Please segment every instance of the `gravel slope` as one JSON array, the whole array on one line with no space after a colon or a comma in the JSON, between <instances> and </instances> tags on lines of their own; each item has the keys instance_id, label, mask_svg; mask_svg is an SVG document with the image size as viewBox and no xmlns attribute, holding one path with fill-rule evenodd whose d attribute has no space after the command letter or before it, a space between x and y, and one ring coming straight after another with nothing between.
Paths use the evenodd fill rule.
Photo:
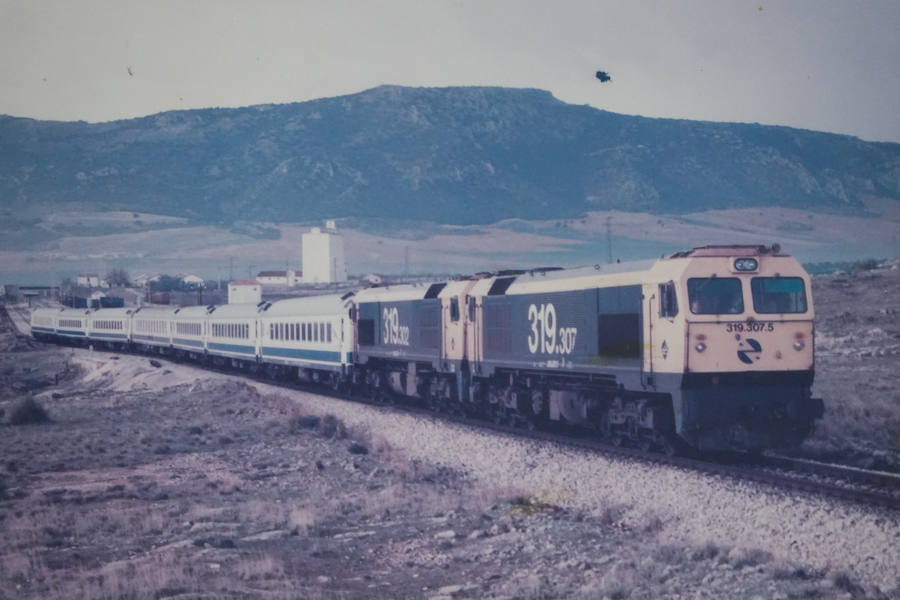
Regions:
<instances>
[{"instance_id":1,"label":"gravel slope","mask_svg":"<svg viewBox=\"0 0 900 600\"><path fill-rule=\"evenodd\" d=\"M586 451L464 428L453 424L258 383L252 383L262 393L276 392L334 414L352 426L368 427L373 435L404 451L411 458L420 458L466 472L471 478L494 485L518 488L547 502L583 509L600 514L606 511L622 512L620 519L639 527L657 519L662 527L661 540L696 543L710 542L771 552L775 557L819 567L846 570L864 583L900 592L900 515L888 511L806 496L795 496L747 482L738 482L662 466L638 464L604 457ZM102 354L76 350L75 358L86 370L115 379L121 388L132 386L154 389L200 377L231 378L186 365L166 364L167 376L148 375L147 358L124 356L118 361L104 360Z\"/></svg>"}]
</instances>

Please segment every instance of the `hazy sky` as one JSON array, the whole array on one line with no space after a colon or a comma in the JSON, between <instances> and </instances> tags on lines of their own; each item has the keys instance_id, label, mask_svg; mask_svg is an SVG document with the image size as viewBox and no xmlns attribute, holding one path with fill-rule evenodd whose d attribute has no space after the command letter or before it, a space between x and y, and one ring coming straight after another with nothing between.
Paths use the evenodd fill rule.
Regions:
<instances>
[{"instance_id":1,"label":"hazy sky","mask_svg":"<svg viewBox=\"0 0 900 600\"><path fill-rule=\"evenodd\" d=\"M45 119L101 121L138 116L173 109L289 102L351 93L382 84L421 86L486 85L545 88L564 101L645 116L777 124L851 134L870 140L900 141L900 1L729 2L724 0L663 2L432 0L222 1L94 1L0 0L0 113ZM613 81L601 84L593 75L599 69L608 71Z\"/></svg>"}]
</instances>

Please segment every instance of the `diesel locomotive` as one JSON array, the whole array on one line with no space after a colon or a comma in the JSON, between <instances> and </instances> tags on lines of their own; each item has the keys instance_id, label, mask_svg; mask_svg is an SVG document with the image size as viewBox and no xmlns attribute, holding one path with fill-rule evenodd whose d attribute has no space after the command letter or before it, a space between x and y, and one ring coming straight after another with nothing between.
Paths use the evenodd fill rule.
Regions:
<instances>
[{"instance_id":1,"label":"diesel locomotive","mask_svg":"<svg viewBox=\"0 0 900 600\"><path fill-rule=\"evenodd\" d=\"M652 261L576 268L505 271L427 284L374 287L339 296L320 296L254 304L166 309L37 309L31 318L35 338L140 350L224 364L277 377L310 380L387 403L400 395L439 410L454 411L527 427L545 427L555 422L589 429L613 442L674 452L683 447L704 451L781 449L801 443L824 412L823 401L811 396L814 368L814 319L809 276L794 258L780 253L778 246L705 246Z\"/></svg>"}]
</instances>

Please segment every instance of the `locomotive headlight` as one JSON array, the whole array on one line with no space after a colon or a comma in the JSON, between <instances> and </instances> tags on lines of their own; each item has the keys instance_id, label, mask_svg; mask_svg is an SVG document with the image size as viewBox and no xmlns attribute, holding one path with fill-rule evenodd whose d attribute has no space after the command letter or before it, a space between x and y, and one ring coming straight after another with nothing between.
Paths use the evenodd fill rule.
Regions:
<instances>
[{"instance_id":1,"label":"locomotive headlight","mask_svg":"<svg viewBox=\"0 0 900 600\"><path fill-rule=\"evenodd\" d=\"M700 353L704 352L707 348L707 346L704 342L700 341L695 346L696 352Z\"/></svg>"},{"instance_id":2,"label":"locomotive headlight","mask_svg":"<svg viewBox=\"0 0 900 600\"><path fill-rule=\"evenodd\" d=\"M734 260L734 267L735 271L748 272L752 271L756 271L758 267L758 261L753 258L739 258Z\"/></svg>"}]
</instances>

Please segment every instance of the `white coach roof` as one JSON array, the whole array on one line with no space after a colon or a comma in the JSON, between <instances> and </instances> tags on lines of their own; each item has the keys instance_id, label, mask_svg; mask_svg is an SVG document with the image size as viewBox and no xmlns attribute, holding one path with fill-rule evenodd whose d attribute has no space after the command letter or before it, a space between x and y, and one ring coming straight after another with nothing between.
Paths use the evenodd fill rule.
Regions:
<instances>
[{"instance_id":1,"label":"white coach roof","mask_svg":"<svg viewBox=\"0 0 900 600\"><path fill-rule=\"evenodd\" d=\"M272 303L260 313L260 317L272 317L295 316L345 314L347 309L352 305L353 296L348 296L344 300L342 295L320 295L280 300Z\"/></svg>"},{"instance_id":2,"label":"white coach roof","mask_svg":"<svg viewBox=\"0 0 900 600\"><path fill-rule=\"evenodd\" d=\"M234 319L249 318L254 318L258 317L262 303L240 303L236 304L229 304L217 305L210 309L209 318L213 319L230 318Z\"/></svg>"}]
</instances>

